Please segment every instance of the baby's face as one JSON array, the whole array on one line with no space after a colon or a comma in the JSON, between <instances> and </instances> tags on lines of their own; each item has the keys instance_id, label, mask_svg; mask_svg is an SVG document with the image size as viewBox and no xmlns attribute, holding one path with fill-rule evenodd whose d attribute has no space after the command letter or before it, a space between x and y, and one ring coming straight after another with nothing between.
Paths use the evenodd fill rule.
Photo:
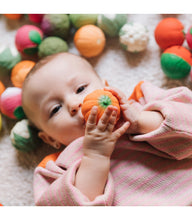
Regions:
<instances>
[{"instance_id":1,"label":"baby's face","mask_svg":"<svg viewBox=\"0 0 192 220\"><path fill-rule=\"evenodd\" d=\"M65 145L67 145L75 139L84 135L85 127L85 122L81 112L82 103L85 96L96 89L104 88L104 84L95 73L93 69L82 59L73 55L60 55L42 67L33 75L28 80L23 97L24 108L29 118L43 131L52 138Z\"/></svg>"}]
</instances>

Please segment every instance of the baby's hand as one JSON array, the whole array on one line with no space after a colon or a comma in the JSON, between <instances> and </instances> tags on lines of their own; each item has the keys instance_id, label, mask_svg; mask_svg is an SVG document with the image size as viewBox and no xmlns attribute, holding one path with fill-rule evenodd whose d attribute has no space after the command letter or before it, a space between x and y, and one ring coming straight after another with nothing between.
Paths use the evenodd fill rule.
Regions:
<instances>
[{"instance_id":1,"label":"baby's hand","mask_svg":"<svg viewBox=\"0 0 192 220\"><path fill-rule=\"evenodd\" d=\"M129 121L130 123L130 125L126 133L137 133L138 127L138 122L139 116L141 112L141 111L134 107L131 103L126 97L124 93L118 89L117 88L105 87L104 90L111 92L118 100L119 102L122 114L125 121Z\"/></svg>"},{"instance_id":2,"label":"baby's hand","mask_svg":"<svg viewBox=\"0 0 192 220\"><path fill-rule=\"evenodd\" d=\"M118 140L118 138L124 134L128 128L130 123L128 122L124 123L121 127L114 131L115 124L117 115L117 108L113 106L108 106L98 122L98 124L96 124L97 118L97 110L98 110L96 106L95 105L92 109L87 121L86 125L84 141L83 145L84 153L87 156L92 154L101 155L108 157L110 157L114 149L116 141Z\"/></svg>"}]
</instances>

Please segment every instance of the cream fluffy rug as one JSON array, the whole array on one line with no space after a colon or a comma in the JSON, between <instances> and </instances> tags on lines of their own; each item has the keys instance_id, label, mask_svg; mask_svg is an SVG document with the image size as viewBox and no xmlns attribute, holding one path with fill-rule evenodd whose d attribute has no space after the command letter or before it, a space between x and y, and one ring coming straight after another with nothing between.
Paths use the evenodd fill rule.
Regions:
<instances>
[{"instance_id":1,"label":"cream fluffy rug","mask_svg":"<svg viewBox=\"0 0 192 220\"><path fill-rule=\"evenodd\" d=\"M182 80L176 80L168 79L163 73L160 66L160 56L161 52L154 39L154 30L159 21L166 17L176 17L183 23L186 32L192 22L192 15L171 15L163 14L159 15L149 14L136 14L134 15L128 14L128 21L139 22L145 25L149 29L150 38L148 46L146 51L141 53L135 54L129 53L121 49L118 38L107 38L106 48L102 54L95 58L89 59L90 63L94 66L96 70L102 78L107 79L109 84L119 88L129 96L134 87L139 81L144 79L150 81L159 87L168 88L184 85L192 89L192 84L189 77ZM3 120L3 129L0 134L0 203L6 206L34 206L32 184L34 167L42 160L46 154L54 152L54 150L44 145L39 147L36 151L29 153L18 152L11 144L9 137L10 130L16 122L13 120L9 120L4 117ZM2 16L0 16L0 46L4 44L10 45L14 43L14 39L16 31L23 24L27 23L25 19L18 21L8 21ZM69 52L79 54L71 42ZM3 79L6 85L11 85L8 79ZM186 41L183 46L187 47Z\"/></svg>"}]
</instances>

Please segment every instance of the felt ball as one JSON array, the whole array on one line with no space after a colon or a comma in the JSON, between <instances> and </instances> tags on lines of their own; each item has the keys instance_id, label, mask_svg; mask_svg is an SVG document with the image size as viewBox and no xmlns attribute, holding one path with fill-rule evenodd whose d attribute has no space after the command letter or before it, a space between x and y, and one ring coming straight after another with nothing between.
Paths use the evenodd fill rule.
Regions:
<instances>
[{"instance_id":1,"label":"felt ball","mask_svg":"<svg viewBox=\"0 0 192 220\"><path fill-rule=\"evenodd\" d=\"M21 18L22 16L22 14L4 14L5 17L12 20L17 20Z\"/></svg>"},{"instance_id":2,"label":"felt ball","mask_svg":"<svg viewBox=\"0 0 192 220\"><path fill-rule=\"evenodd\" d=\"M10 133L10 137L12 145L17 149L21 151L28 152L33 150L37 148L41 143L41 141L39 137L38 136L38 132L36 128L31 125L27 119L23 119L15 124Z\"/></svg>"},{"instance_id":3,"label":"felt ball","mask_svg":"<svg viewBox=\"0 0 192 220\"><path fill-rule=\"evenodd\" d=\"M143 25L139 23L134 22L132 23L127 23L121 28L119 32L119 36L120 44L124 50L131 52L139 52L144 51L147 47L149 39L149 34L147 28Z\"/></svg>"},{"instance_id":4,"label":"felt ball","mask_svg":"<svg viewBox=\"0 0 192 220\"><path fill-rule=\"evenodd\" d=\"M155 38L156 41L160 48L163 50L167 48L172 46L177 45L181 46L183 43L185 38L184 27L182 23L176 18L168 17L170 18L166 18L160 21L156 27L154 32Z\"/></svg>"},{"instance_id":5,"label":"felt ball","mask_svg":"<svg viewBox=\"0 0 192 220\"><path fill-rule=\"evenodd\" d=\"M98 15L97 23L98 27L100 27L104 32L107 36L112 37L118 36L119 32L121 28L127 21L127 15L123 14L102 14Z\"/></svg>"},{"instance_id":6,"label":"felt ball","mask_svg":"<svg viewBox=\"0 0 192 220\"><path fill-rule=\"evenodd\" d=\"M5 89L5 91L1 94L0 101L0 109L3 114L8 117L12 119L21 119L25 117L25 115L22 108L22 97L21 92L22 92L21 88L13 87L9 87Z\"/></svg>"},{"instance_id":7,"label":"felt ball","mask_svg":"<svg viewBox=\"0 0 192 220\"><path fill-rule=\"evenodd\" d=\"M0 81L0 97L1 95L5 90L5 87L3 83Z\"/></svg>"},{"instance_id":8,"label":"felt ball","mask_svg":"<svg viewBox=\"0 0 192 220\"><path fill-rule=\"evenodd\" d=\"M192 26L190 26L186 34L186 37L187 43L190 49L192 50Z\"/></svg>"},{"instance_id":9,"label":"felt ball","mask_svg":"<svg viewBox=\"0 0 192 220\"><path fill-rule=\"evenodd\" d=\"M174 79L178 79L186 77L190 72L191 70L192 61L191 54L189 50L181 46L173 46L168 48L162 53L161 58L161 66L164 73L169 77Z\"/></svg>"},{"instance_id":10,"label":"felt ball","mask_svg":"<svg viewBox=\"0 0 192 220\"><path fill-rule=\"evenodd\" d=\"M18 50L21 54L33 55L37 53L38 49L38 46L41 42L43 38L43 33L40 28L37 27L33 25L24 25L18 29L16 33L15 40L15 44Z\"/></svg>"},{"instance_id":11,"label":"felt ball","mask_svg":"<svg viewBox=\"0 0 192 220\"><path fill-rule=\"evenodd\" d=\"M29 20L35 23L36 23L40 24L42 21L44 14L28 14L28 16Z\"/></svg>"},{"instance_id":12,"label":"felt ball","mask_svg":"<svg viewBox=\"0 0 192 220\"><path fill-rule=\"evenodd\" d=\"M102 89L97 89L89 94L84 98L83 103L81 109L83 115L85 119L85 121L87 121L90 114L93 106L98 106L97 123L99 119L100 119L104 112L106 108L110 105L117 107L117 117L116 122L119 120L120 116L120 108L118 99L110 92Z\"/></svg>"},{"instance_id":13,"label":"felt ball","mask_svg":"<svg viewBox=\"0 0 192 220\"><path fill-rule=\"evenodd\" d=\"M97 20L97 16L99 15L96 14L71 14L70 13L69 18L72 24L75 28L79 28L84 25L91 24L96 24Z\"/></svg>"},{"instance_id":14,"label":"felt ball","mask_svg":"<svg viewBox=\"0 0 192 220\"><path fill-rule=\"evenodd\" d=\"M65 14L45 14L43 17L41 24L41 28L43 31L45 35L50 36L57 36L62 38L67 39L69 32L70 27L70 23L69 16Z\"/></svg>"},{"instance_id":15,"label":"felt ball","mask_svg":"<svg viewBox=\"0 0 192 220\"><path fill-rule=\"evenodd\" d=\"M94 57L100 54L103 50L105 46L106 41L105 36L102 30L98 27L94 25L85 25L80 28L79 28L75 34L74 39L74 43L80 54L87 58Z\"/></svg>"},{"instance_id":16,"label":"felt ball","mask_svg":"<svg viewBox=\"0 0 192 220\"><path fill-rule=\"evenodd\" d=\"M21 61L21 56L20 54L14 45L7 46L3 45L5 46L0 47L0 69L1 75L4 74L8 74L11 70L17 63Z\"/></svg>"},{"instance_id":17,"label":"felt ball","mask_svg":"<svg viewBox=\"0 0 192 220\"><path fill-rule=\"evenodd\" d=\"M58 37L54 36L50 36L50 37L45 38L41 43L39 46L38 56L41 58L49 55L61 52L67 52L68 50L68 46L66 42L62 39Z\"/></svg>"},{"instance_id":18,"label":"felt ball","mask_svg":"<svg viewBox=\"0 0 192 220\"><path fill-rule=\"evenodd\" d=\"M22 61L21 61L15 65L11 72L11 80L14 86L21 88L22 88L23 83L26 77L32 68L34 67L35 63L36 62L28 60L24 60Z\"/></svg>"}]
</instances>

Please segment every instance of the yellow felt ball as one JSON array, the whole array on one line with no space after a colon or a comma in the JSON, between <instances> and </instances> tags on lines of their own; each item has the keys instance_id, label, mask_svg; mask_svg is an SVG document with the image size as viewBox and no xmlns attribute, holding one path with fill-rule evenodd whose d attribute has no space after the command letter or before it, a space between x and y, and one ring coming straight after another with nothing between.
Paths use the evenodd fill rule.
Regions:
<instances>
[{"instance_id":1,"label":"yellow felt ball","mask_svg":"<svg viewBox=\"0 0 192 220\"><path fill-rule=\"evenodd\" d=\"M94 25L85 25L80 28L79 28L75 34L74 39L74 43L80 54L87 58L94 57L100 54L103 50L105 46L106 41L105 36L102 30L98 27Z\"/></svg>"}]
</instances>

